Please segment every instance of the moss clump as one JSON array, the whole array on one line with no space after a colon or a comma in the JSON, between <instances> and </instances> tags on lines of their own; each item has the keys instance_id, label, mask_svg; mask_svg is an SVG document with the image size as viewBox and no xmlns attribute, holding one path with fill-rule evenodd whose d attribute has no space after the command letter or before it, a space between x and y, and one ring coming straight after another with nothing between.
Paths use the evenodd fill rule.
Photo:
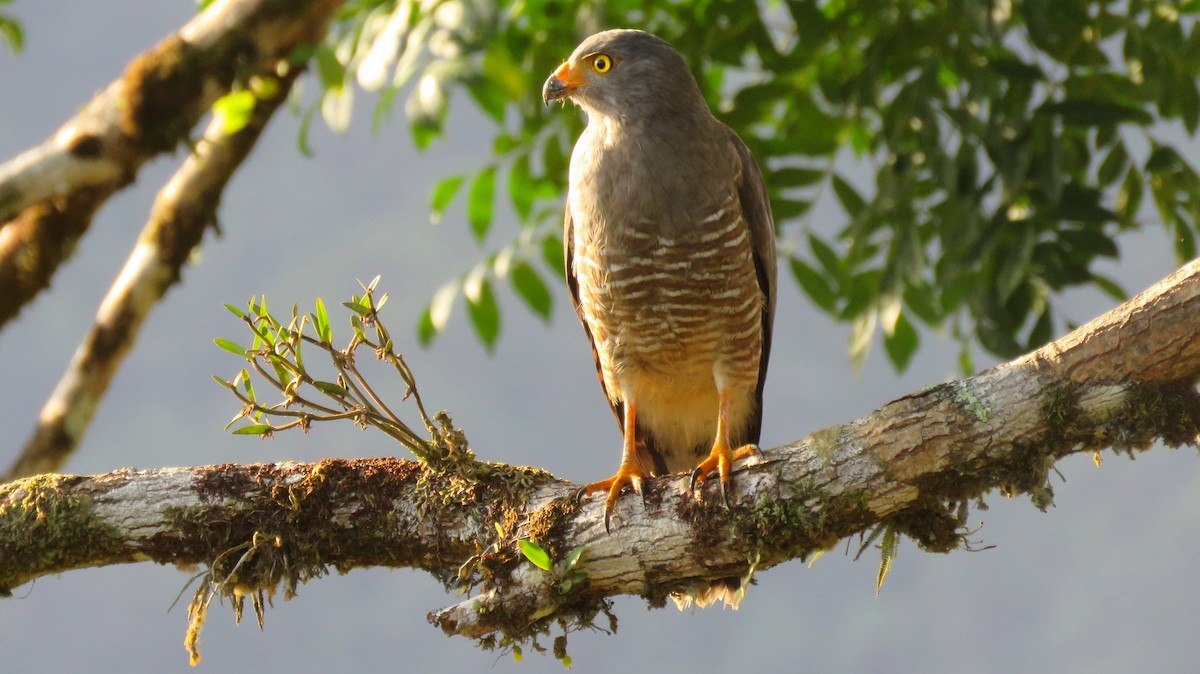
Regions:
<instances>
[{"instance_id":1,"label":"moss clump","mask_svg":"<svg viewBox=\"0 0 1200 674\"><path fill-rule=\"evenodd\" d=\"M413 462L394 459L330 460L306 466L266 464L254 466L215 466L198 472L194 488L205 504L195 508L178 508L167 513L174 526L149 541L158 558L175 557L186 560L208 560L213 573L230 591L246 592L283 586L286 598L293 595L299 583L324 575L330 565L343 572L364 563L401 566L418 564L417 552L401 544L405 532L396 532L393 537L379 534L396 530L391 504L409 496L421 467Z\"/></svg>"},{"instance_id":2,"label":"moss clump","mask_svg":"<svg viewBox=\"0 0 1200 674\"><path fill-rule=\"evenodd\" d=\"M948 553L966 544L966 535L960 524L963 516L957 503L925 502L908 509L887 520L895 529L916 541L920 548L928 552Z\"/></svg>"},{"instance_id":3,"label":"moss clump","mask_svg":"<svg viewBox=\"0 0 1200 674\"><path fill-rule=\"evenodd\" d=\"M124 77L125 110L121 122L121 131L141 146L142 151L149 154L173 150L184 138L194 122L195 115L192 111L201 94L205 75L202 62L197 51L176 35L172 35L150 50L139 55L129 65Z\"/></svg>"},{"instance_id":4,"label":"moss clump","mask_svg":"<svg viewBox=\"0 0 1200 674\"><path fill-rule=\"evenodd\" d=\"M509 532L516 528L509 525L521 520L520 515L526 501L542 485L555 479L551 474L541 469L479 461L471 449L465 433L453 425L452 420L444 410L434 415L434 421L437 426L434 436L434 446L424 464L426 469L419 473L416 484L416 493L424 513L440 513L450 509L465 513L471 518L482 521L490 520L499 523Z\"/></svg>"},{"instance_id":5,"label":"moss clump","mask_svg":"<svg viewBox=\"0 0 1200 674\"><path fill-rule=\"evenodd\" d=\"M246 57L257 52L255 45L246 38L230 35L210 49L198 49L176 35L172 35L134 59L127 68L123 80L126 105L120 123L122 132L138 145L140 150L148 154L171 151L180 143L205 110L200 106L206 81L215 80L222 89L228 88L235 79L237 65L246 62Z\"/></svg>"},{"instance_id":6,"label":"moss clump","mask_svg":"<svg viewBox=\"0 0 1200 674\"><path fill-rule=\"evenodd\" d=\"M1082 438L1091 436L1090 429L1079 428L1081 410L1079 406L1080 396L1080 386L1070 383L1050 387L1042 396L1039 405L1041 419L1047 429L1043 437L1043 444L1048 446L1050 452L1057 456L1064 455L1070 451L1069 443Z\"/></svg>"},{"instance_id":7,"label":"moss clump","mask_svg":"<svg viewBox=\"0 0 1200 674\"><path fill-rule=\"evenodd\" d=\"M1000 490L1007 498L1020 494L1028 494L1033 504L1044 512L1053 504L1054 493L1049 478L1050 472L1055 462L1070 449L1069 445L1064 445L1062 440L1057 440L1058 444L1050 444L1054 441L1045 441L1030 443L1017 443L1013 445L1006 460L996 470L994 484L999 485Z\"/></svg>"},{"instance_id":8,"label":"moss clump","mask_svg":"<svg viewBox=\"0 0 1200 674\"><path fill-rule=\"evenodd\" d=\"M197 644L210 602L215 598L229 598L238 619L249 596L261 624L265 603L282 588L285 600L295 595L299 584L327 574L331 566L342 573L361 565L417 566L424 560L418 546L405 545L406 532L396 531L391 505L410 494L422 467L414 462L395 459L328 460L306 466L293 464L267 464L252 466L216 466L198 471L193 487L205 504L194 508L179 508L166 513L173 526L149 540L147 546L155 559L207 560L208 569L189 606L189 627L185 642L194 662L199 660Z\"/></svg>"},{"instance_id":9,"label":"moss clump","mask_svg":"<svg viewBox=\"0 0 1200 674\"><path fill-rule=\"evenodd\" d=\"M135 553L125 549L119 532L106 524L91 511L89 499L66 495L68 488L79 482L80 478L57 475L40 475L11 483L0 490L0 567L0 596L10 596L14 589L30 579L62 569L73 568L85 559L91 562L110 562L132 561Z\"/></svg>"},{"instance_id":10,"label":"moss clump","mask_svg":"<svg viewBox=\"0 0 1200 674\"><path fill-rule=\"evenodd\" d=\"M570 550L566 548L564 541L569 529L568 525L578 511L580 506L574 498L565 497L555 499L529 515L527 528L528 538L546 549L553 560L562 560Z\"/></svg>"},{"instance_id":11,"label":"moss clump","mask_svg":"<svg viewBox=\"0 0 1200 674\"><path fill-rule=\"evenodd\" d=\"M734 522L734 531L736 538L746 541L751 549L772 551L768 558L785 557L796 551L808 552L823 548L835 541L828 541L820 534L826 525L832 500L824 491L809 483L801 483L794 486L792 494L786 498L772 498L764 494L747 513L739 513Z\"/></svg>"},{"instance_id":12,"label":"moss clump","mask_svg":"<svg viewBox=\"0 0 1200 674\"><path fill-rule=\"evenodd\" d=\"M1200 432L1200 396L1197 392L1194 383L1187 381L1166 382L1168 383L1141 384L1131 387L1124 408L1116 417L1120 426L1114 448L1122 450L1147 449L1154 439L1159 438L1169 447L1197 444L1197 436Z\"/></svg>"},{"instance_id":13,"label":"moss clump","mask_svg":"<svg viewBox=\"0 0 1200 674\"><path fill-rule=\"evenodd\" d=\"M479 638L476 643L485 651L497 651L519 657L526 646L543 655L547 651L538 638L551 635L557 625L559 634L552 638L551 654L567 667L571 667L571 659L567 651L569 633L585 630L597 630L612 634L616 633L618 625L617 617L612 612L611 603L605 600L597 599L562 610L553 616L536 620L531 623L502 625L498 628L498 632ZM607 627L602 627L595 622L602 613L607 619Z\"/></svg>"}]
</instances>

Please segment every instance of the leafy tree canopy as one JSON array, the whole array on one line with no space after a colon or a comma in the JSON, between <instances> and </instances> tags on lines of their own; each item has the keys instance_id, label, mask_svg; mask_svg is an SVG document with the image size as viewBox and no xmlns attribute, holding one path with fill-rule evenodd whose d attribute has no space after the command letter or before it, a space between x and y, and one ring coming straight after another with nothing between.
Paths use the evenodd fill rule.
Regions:
<instances>
[{"instance_id":1,"label":"leafy tree canopy","mask_svg":"<svg viewBox=\"0 0 1200 674\"><path fill-rule=\"evenodd\" d=\"M560 220L570 147L583 122L580 115L542 108L540 83L585 35L608 27L638 27L660 34L686 56L715 114L741 134L764 166L782 243L781 262L815 306L852 326L850 357L860 362L878 329L891 362L902 370L918 346L917 324L949 329L963 344L962 369L973 370L968 347L975 342L999 357L1011 357L1047 342L1055 332L1061 291L1087 284L1123 300L1124 289L1094 271L1095 261L1120 255L1115 234L1155 222L1171 231L1179 259L1194 258L1200 213L1200 179L1166 135L1179 125L1192 137L1200 123L1198 2L1048 0L943 1L925 0L703 0L687 2L528 0L511 4L479 0L362 0L349 4L315 60L325 90L313 106L335 130L347 125L355 85L382 93L375 118L389 114L400 96L414 140L423 149L440 137L452 92L462 90L497 126L488 163L473 174L449 176L436 184L430 202L435 219L456 199L465 199L468 224L486 255L434 297L419 324L425 342L444 328L456 297L464 294L474 330L489 349L499 334L499 311L491 285L503 277L536 314L547 319L554 304L544 276L562 274ZM505 194L522 227L516 236L491 232L498 197ZM844 218L837 224L813 222L813 205L823 197L835 200ZM855 185L846 175L865 166L874 173L873 185Z\"/></svg>"}]
</instances>

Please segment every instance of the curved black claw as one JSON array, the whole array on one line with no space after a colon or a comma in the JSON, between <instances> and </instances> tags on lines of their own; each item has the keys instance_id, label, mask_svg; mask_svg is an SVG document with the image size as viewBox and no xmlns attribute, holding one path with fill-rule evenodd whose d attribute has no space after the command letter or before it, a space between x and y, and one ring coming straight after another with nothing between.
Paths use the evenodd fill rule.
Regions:
<instances>
[{"instance_id":1,"label":"curved black claw","mask_svg":"<svg viewBox=\"0 0 1200 674\"><path fill-rule=\"evenodd\" d=\"M611 533L611 520L616 502L610 490L608 499L606 499L604 507L604 523L606 533ZM644 487L640 488L633 484L629 484L629 488L640 496L644 508L648 506L647 496ZM588 486L584 486L575 491L573 498L576 503L580 502L584 498L588 495ZM617 494L624 491L624 486Z\"/></svg>"},{"instance_id":2,"label":"curved black claw","mask_svg":"<svg viewBox=\"0 0 1200 674\"><path fill-rule=\"evenodd\" d=\"M721 496L726 509L730 509L730 505L729 494L732 490L730 475L722 475L719 480ZM702 476L704 471L702 466L698 466L692 473L689 480L689 486L688 490L695 498L700 499L700 495L696 490L697 482Z\"/></svg>"},{"instance_id":3,"label":"curved black claw","mask_svg":"<svg viewBox=\"0 0 1200 674\"><path fill-rule=\"evenodd\" d=\"M644 483L639 486L635 484L630 484L629 488L634 492L640 496L644 508L648 507L645 485ZM615 507L615 501L611 503L606 502L605 509L605 527L606 533L611 533L610 527L610 523L612 512Z\"/></svg>"},{"instance_id":4,"label":"curved black claw","mask_svg":"<svg viewBox=\"0 0 1200 674\"><path fill-rule=\"evenodd\" d=\"M612 504L606 501L604 508L604 524L606 533L611 533L610 524L611 524L612 508ZM577 503L581 502L588 494L588 486L583 486L576 490L573 496L574 502Z\"/></svg>"}]
</instances>

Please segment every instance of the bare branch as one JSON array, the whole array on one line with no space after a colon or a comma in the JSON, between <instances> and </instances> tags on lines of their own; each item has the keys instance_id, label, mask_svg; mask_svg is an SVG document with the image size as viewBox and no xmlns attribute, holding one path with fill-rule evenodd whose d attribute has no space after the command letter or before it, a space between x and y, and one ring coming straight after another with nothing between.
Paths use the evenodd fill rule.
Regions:
<instances>
[{"instance_id":1,"label":"bare branch","mask_svg":"<svg viewBox=\"0 0 1200 674\"><path fill-rule=\"evenodd\" d=\"M132 182L143 164L156 155L174 150L222 94L247 73L270 72L267 68L287 58L296 45L317 41L325 31L331 14L341 2L336 0L219 0L199 14L184 27L132 61L123 76L112 83L45 142L0 166L0 286L7 290L0 298L0 325L17 315L21 307L45 287L61 262L68 257L99 207L114 193Z\"/></svg>"},{"instance_id":2,"label":"bare branch","mask_svg":"<svg viewBox=\"0 0 1200 674\"><path fill-rule=\"evenodd\" d=\"M478 594L429 618L448 633L480 637L496 632L516 640L546 628L550 620L590 620L615 594L639 594L660 605L668 595L734 601L751 572L827 549L841 539L886 525L913 538L926 550L946 552L964 545L966 504L993 489L1026 494L1041 508L1051 503L1048 470L1064 455L1110 448L1127 453L1145 449L1157 438L1172 446L1195 443L1200 426L1200 261L1195 261L1122 306L1033 354L972 377L915 392L847 424L814 432L803 440L767 452L765 460L736 471L733 505L727 511L711 489L695 497L686 493L683 476L647 481L645 504L630 495L619 500L612 534L604 533L601 502L575 502L573 485L533 469L478 463L439 473L419 463L391 459L329 460L311 464L229 465L139 472L123 471L94 477L38 476L0 486L0 590L6 593L39 576L88 566L139 561L208 566L212 592L261 599L261 590L293 593L298 583L334 570L374 565L420 567L450 586L474 587ZM556 566L549 572L525 562L515 543L528 539L547 552ZM570 579L564 560L582 548ZM197 594L201 610L213 596Z\"/></svg>"}]
</instances>

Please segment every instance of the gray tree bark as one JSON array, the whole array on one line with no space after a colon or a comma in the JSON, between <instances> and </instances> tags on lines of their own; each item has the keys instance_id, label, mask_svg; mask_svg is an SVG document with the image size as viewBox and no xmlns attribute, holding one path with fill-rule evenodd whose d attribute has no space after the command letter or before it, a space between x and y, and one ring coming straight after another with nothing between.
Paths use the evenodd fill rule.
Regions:
<instances>
[{"instance_id":1,"label":"gray tree bark","mask_svg":"<svg viewBox=\"0 0 1200 674\"><path fill-rule=\"evenodd\" d=\"M261 619L265 593L293 594L297 585L329 572L367 566L412 567L427 570L450 588L471 588L469 599L428 616L447 633L479 638L524 639L559 621L569 625L593 620L615 594L638 594L657 606L668 598L737 601L752 572L825 550L844 538L884 527L912 538L927 551L948 552L967 544L967 516L971 501L992 490L1027 494L1042 509L1053 499L1048 474L1056 460L1075 452L1142 451L1159 439L1169 446L1196 444L1200 425L1200 263L1198 259L1121 306L1033 353L975 376L914 392L854 421L827 428L738 466L730 509L711 488L689 495L683 475L648 481L644 503L629 493L618 502L612 532L605 534L600 500L575 500L575 485L535 469L468 461L436 471L417 461L396 459L328 460L310 464L224 465L78 476L42 475L0 485L0 592L6 594L37 577L92 566L147 561L207 569L191 610L197 628L212 597L228 596L238 612L249 595ZM443 452L463 455L462 438L446 422L435 440ZM548 553L553 569L537 568L520 552L518 541L530 541Z\"/></svg>"}]
</instances>

